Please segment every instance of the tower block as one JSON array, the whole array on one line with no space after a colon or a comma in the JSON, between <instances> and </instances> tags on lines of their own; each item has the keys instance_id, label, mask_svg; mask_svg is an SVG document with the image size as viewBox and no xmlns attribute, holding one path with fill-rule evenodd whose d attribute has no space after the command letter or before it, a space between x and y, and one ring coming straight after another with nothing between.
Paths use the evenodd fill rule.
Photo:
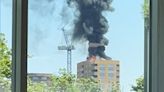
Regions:
<instances>
[{"instance_id":1,"label":"tower block","mask_svg":"<svg viewBox=\"0 0 164 92\"><path fill-rule=\"evenodd\" d=\"M110 60L100 59L102 58L97 59L96 57L91 57L93 58L90 58L85 61L79 62L77 65L77 77L80 78L84 78L82 77L88 78L92 78L96 80L100 85L102 90L104 91L102 92L109 92L113 90L111 89L116 89L116 87L119 91L120 77L120 64L118 60Z\"/></svg>"}]
</instances>

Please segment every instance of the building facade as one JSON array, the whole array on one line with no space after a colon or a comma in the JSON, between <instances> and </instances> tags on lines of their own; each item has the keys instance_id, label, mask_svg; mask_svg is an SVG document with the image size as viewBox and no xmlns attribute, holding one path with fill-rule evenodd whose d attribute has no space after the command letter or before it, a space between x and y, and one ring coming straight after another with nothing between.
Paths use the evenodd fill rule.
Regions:
<instances>
[{"instance_id":1,"label":"building facade","mask_svg":"<svg viewBox=\"0 0 164 92\"><path fill-rule=\"evenodd\" d=\"M44 73L28 73L28 77L30 78L32 82L35 82L40 83L38 82L46 83L48 85L52 84L51 83L51 78L52 74Z\"/></svg>"},{"instance_id":2,"label":"building facade","mask_svg":"<svg viewBox=\"0 0 164 92\"><path fill-rule=\"evenodd\" d=\"M90 78L94 78L101 86L101 90L102 88L103 92L110 92L115 88L119 89L119 85L120 73L120 65L118 60L106 60L98 59L97 61L97 59L93 61L91 60L89 60L83 61L77 64L77 77L80 78L85 77Z\"/></svg>"},{"instance_id":3,"label":"building facade","mask_svg":"<svg viewBox=\"0 0 164 92\"><path fill-rule=\"evenodd\" d=\"M4 89L4 87L3 89L0 85L0 92L5 92Z\"/></svg>"}]
</instances>

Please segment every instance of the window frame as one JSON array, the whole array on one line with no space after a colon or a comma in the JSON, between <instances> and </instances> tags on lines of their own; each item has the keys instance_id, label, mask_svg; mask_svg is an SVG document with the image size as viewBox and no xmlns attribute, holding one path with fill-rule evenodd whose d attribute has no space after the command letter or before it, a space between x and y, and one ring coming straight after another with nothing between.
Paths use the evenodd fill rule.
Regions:
<instances>
[{"instance_id":1,"label":"window frame","mask_svg":"<svg viewBox=\"0 0 164 92\"><path fill-rule=\"evenodd\" d=\"M164 84L164 79L163 81L164 76L164 72L161 70L164 70L163 64L164 58L164 44L161 39L164 39L164 31L161 30L164 30L164 17L162 20L162 16L164 16L164 11L162 11L162 8L164 8L164 1L162 0L150 0L150 30L149 32L145 32L145 40L144 44L145 48L144 53L145 51L144 57L145 57L144 61L144 65L145 69L144 68L145 87L144 92L162 92L164 91L164 87L162 87ZM13 17L12 42L12 88L12 92L27 92L27 44L28 24L28 0L13 0Z\"/></svg>"},{"instance_id":2,"label":"window frame","mask_svg":"<svg viewBox=\"0 0 164 92\"><path fill-rule=\"evenodd\" d=\"M28 19L28 0L13 0L12 3L13 3L12 18L12 84L11 89L12 87L12 92L27 92L27 43Z\"/></svg>"},{"instance_id":3,"label":"window frame","mask_svg":"<svg viewBox=\"0 0 164 92\"><path fill-rule=\"evenodd\" d=\"M149 40L149 53L146 54L150 57L148 57L149 62L145 64L149 67L144 71L146 71L148 75L147 74L146 80L147 82L145 84L145 92L163 92L164 90L164 86L163 88L164 82L163 77L164 79L164 74L163 70L164 70L163 64L164 66L164 42L163 44L164 36L164 20L163 15L164 17L164 11L162 10L164 7L164 1L162 0L150 0L150 32L149 36L150 36L148 40Z\"/></svg>"}]
</instances>

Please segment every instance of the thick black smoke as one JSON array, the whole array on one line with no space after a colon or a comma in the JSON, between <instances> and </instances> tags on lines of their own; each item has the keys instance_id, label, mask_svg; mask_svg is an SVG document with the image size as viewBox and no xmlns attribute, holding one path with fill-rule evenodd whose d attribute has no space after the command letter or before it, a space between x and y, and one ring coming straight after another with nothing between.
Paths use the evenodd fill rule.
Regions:
<instances>
[{"instance_id":1,"label":"thick black smoke","mask_svg":"<svg viewBox=\"0 0 164 92\"><path fill-rule=\"evenodd\" d=\"M80 40L84 39L89 41L89 47L88 49L89 53L89 57L94 56L99 56L105 59L111 59L110 57L106 56L104 52L105 50L105 45L108 45L108 39L104 37L104 34L107 33L108 29L108 22L107 20L102 14L103 11L112 10L111 6L111 0L68 0L68 4L74 3L78 10L79 14L77 19L75 23L75 26L73 36L73 40L77 41Z\"/></svg>"}]
</instances>

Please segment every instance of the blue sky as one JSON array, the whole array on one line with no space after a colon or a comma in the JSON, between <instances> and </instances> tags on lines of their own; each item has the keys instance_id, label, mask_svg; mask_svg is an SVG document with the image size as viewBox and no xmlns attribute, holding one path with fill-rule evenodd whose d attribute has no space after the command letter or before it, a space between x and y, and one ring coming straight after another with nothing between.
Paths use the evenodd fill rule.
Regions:
<instances>
[{"instance_id":1,"label":"blue sky","mask_svg":"<svg viewBox=\"0 0 164 92\"><path fill-rule=\"evenodd\" d=\"M29 30L28 53L33 57L28 59L28 72L38 72L53 73L57 74L60 67L66 68L66 51L58 51L57 46L65 44L63 35L61 30L60 30L62 26L67 24L66 29L67 31L71 31L73 24L73 10L67 7L63 9L64 5L64 0L29 0L29 24L28 26ZM115 8L115 12L105 13L103 14L108 20L110 26L109 31L106 36L109 40L109 44L106 48L106 53L115 60L120 60L120 76L121 86L122 92L130 92L130 88L136 78L143 75L144 61L144 24L142 10L142 6L143 0L123 0L125 1L117 0L113 0L112 6ZM0 31L6 34L8 45L11 49L11 22L12 18L11 13L12 15L11 6L11 0L0 0L0 27ZM87 55L87 43L75 43L76 50L72 52L73 73L76 73L76 64L81 61L85 60ZM64 9L66 13L64 17L61 16L61 13Z\"/></svg>"}]
</instances>

